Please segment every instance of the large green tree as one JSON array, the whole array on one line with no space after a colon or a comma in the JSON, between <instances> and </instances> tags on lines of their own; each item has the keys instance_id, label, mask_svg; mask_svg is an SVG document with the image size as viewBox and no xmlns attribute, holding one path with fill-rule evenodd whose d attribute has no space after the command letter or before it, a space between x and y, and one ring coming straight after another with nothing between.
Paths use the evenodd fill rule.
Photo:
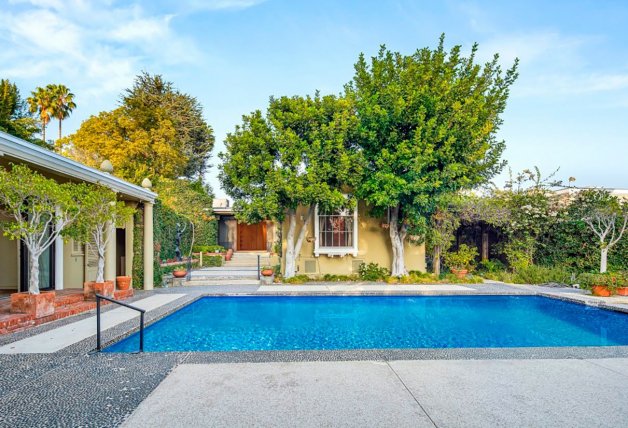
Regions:
<instances>
[{"instance_id":1,"label":"large green tree","mask_svg":"<svg viewBox=\"0 0 628 428\"><path fill-rule=\"evenodd\" d=\"M366 172L357 193L373 206L375 215L389 211L390 225L389 230L393 255L392 274L398 276L406 274L404 247L408 234L417 235L424 233L428 219L442 196L459 190L472 188L488 180L502 169L504 164L500 159L505 146L503 141L497 141L496 134L502 122L500 115L505 109L510 87L517 77L517 62L504 73L499 64L498 55L482 66L475 63L475 57L478 47L474 44L468 57L462 55L460 46L456 46L447 52L444 47L444 35L436 49L423 48L410 55L393 52L382 46L378 54L368 62L363 54L355 65L355 77L346 87L347 94L354 100L360 124L359 139L360 150L364 157Z\"/></svg>"},{"instance_id":2,"label":"large green tree","mask_svg":"<svg viewBox=\"0 0 628 428\"><path fill-rule=\"evenodd\" d=\"M223 188L235 201L234 205L238 219L249 222L271 219L289 222L286 240L285 277L295 276L297 258L317 204L322 211L355 205L355 200L350 194L347 198L347 187L355 184L360 171L359 152L354 148L356 118L350 100L333 96L321 96L317 94L313 97L291 97L271 98L266 117L259 110L243 117L243 122L226 139L226 153L221 153L220 178ZM297 207L307 207L308 211L299 231L297 229Z\"/></svg>"},{"instance_id":3,"label":"large green tree","mask_svg":"<svg viewBox=\"0 0 628 428\"><path fill-rule=\"evenodd\" d=\"M35 120L28 111L28 107L26 102L21 96L16 84L13 83L6 79L0 79L0 130L25 140L34 141L34 135L39 131Z\"/></svg>"},{"instance_id":4,"label":"large green tree","mask_svg":"<svg viewBox=\"0 0 628 428\"><path fill-rule=\"evenodd\" d=\"M139 184L147 176L156 182L162 177L172 179L183 176L198 179L205 172L214 142L213 131L203 118L201 106L196 99L175 89L171 82L164 81L161 76L144 73L137 77L133 87L129 89L123 94L120 107L110 112L103 112L86 120L76 133L60 140L58 144L63 153L89 165L98 167L104 159L110 160L114 167L114 174Z\"/></svg>"}]
</instances>

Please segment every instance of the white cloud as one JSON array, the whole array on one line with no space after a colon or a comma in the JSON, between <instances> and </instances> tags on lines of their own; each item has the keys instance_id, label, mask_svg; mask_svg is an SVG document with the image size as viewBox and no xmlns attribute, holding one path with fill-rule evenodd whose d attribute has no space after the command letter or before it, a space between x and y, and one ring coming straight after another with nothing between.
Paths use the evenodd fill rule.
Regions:
<instances>
[{"instance_id":1,"label":"white cloud","mask_svg":"<svg viewBox=\"0 0 628 428\"><path fill-rule=\"evenodd\" d=\"M512 63L516 57L521 60L522 65L529 65L550 60L555 64L566 63L573 65L578 62L582 47L595 41L593 38L577 37L568 37L552 31L542 31L520 34L506 34L492 37L480 44L480 58L487 60L495 53L499 53L502 60L507 63Z\"/></svg>"},{"instance_id":2,"label":"white cloud","mask_svg":"<svg viewBox=\"0 0 628 428\"><path fill-rule=\"evenodd\" d=\"M538 31L522 34L509 34L495 35L481 43L478 57L482 62L490 59L494 53L499 53L502 64L509 67L517 57L520 61L520 78L513 88L512 95L524 97L554 95L580 95L628 90L628 71L623 67L618 69L611 64L602 64L591 60L591 54L603 40L595 36L567 36L555 31Z\"/></svg>"},{"instance_id":3,"label":"white cloud","mask_svg":"<svg viewBox=\"0 0 628 428\"><path fill-rule=\"evenodd\" d=\"M159 18L140 18L131 20L120 25L111 32L111 36L115 39L121 41L137 41L138 39L147 40L154 40L156 37L162 39L169 36L169 23L172 17L172 15Z\"/></svg>"},{"instance_id":4,"label":"white cloud","mask_svg":"<svg viewBox=\"0 0 628 428\"><path fill-rule=\"evenodd\" d=\"M230 9L237 10L249 8L265 2L267 0L183 0L183 6L185 7L197 10L225 10Z\"/></svg>"},{"instance_id":5,"label":"white cloud","mask_svg":"<svg viewBox=\"0 0 628 428\"><path fill-rule=\"evenodd\" d=\"M0 70L0 76L16 79L42 79L41 84L56 80L70 85L74 92L89 97L97 97L103 93L119 92L130 84L134 76L142 69L159 72L163 65L182 64L190 65L202 60L202 54L192 40L176 32L172 26L173 15L161 12L149 12L139 5L109 0L70 0L66 1L34 0L9 0L9 6L0 10Z\"/></svg>"}]
</instances>

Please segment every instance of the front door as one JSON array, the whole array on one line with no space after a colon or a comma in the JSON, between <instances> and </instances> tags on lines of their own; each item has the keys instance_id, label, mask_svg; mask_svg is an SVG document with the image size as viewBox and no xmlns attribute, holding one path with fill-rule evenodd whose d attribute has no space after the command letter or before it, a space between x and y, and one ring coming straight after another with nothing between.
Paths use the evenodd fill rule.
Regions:
<instances>
[{"instance_id":1,"label":"front door","mask_svg":"<svg viewBox=\"0 0 628 428\"><path fill-rule=\"evenodd\" d=\"M254 224L238 224L238 246L237 250L244 251L266 251L266 223L264 222Z\"/></svg>"}]
</instances>

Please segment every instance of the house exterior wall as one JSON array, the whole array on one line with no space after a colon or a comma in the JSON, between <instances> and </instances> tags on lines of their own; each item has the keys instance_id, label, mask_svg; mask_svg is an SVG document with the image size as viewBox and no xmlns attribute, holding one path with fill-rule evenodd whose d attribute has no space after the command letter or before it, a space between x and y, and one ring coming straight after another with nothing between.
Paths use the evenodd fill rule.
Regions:
<instances>
[{"instance_id":1,"label":"house exterior wall","mask_svg":"<svg viewBox=\"0 0 628 428\"><path fill-rule=\"evenodd\" d=\"M117 193L118 197L129 205L136 206L141 203L140 209L144 210L144 222L143 245L145 254L143 264L145 277L144 289L153 289L153 280L153 204L158 195L151 191L150 180L147 185L138 186L107 173L87 166L0 131L0 166L7 167L11 164L24 164L46 177L51 178L59 183L72 182L96 183L110 188ZM55 276L57 289L82 287L84 281L92 276L92 269L86 267L87 254L80 255L70 241L63 244L59 243L56 251ZM18 289L20 272L18 261L20 257L18 244L1 236L0 244L0 288ZM128 275L132 269L133 255L133 222L131 219L125 226L124 266ZM110 260L109 278L114 279L116 275L116 269L122 262L121 257L115 257L117 252L115 242L110 247L107 256Z\"/></svg>"},{"instance_id":2,"label":"house exterior wall","mask_svg":"<svg viewBox=\"0 0 628 428\"><path fill-rule=\"evenodd\" d=\"M69 240L64 243L63 252L63 285L64 289L75 289L83 287L84 277L84 245L76 243L72 240Z\"/></svg>"},{"instance_id":3,"label":"house exterior wall","mask_svg":"<svg viewBox=\"0 0 628 428\"><path fill-rule=\"evenodd\" d=\"M11 240L0 233L0 289L17 290L18 286L18 248L19 242L15 240Z\"/></svg>"},{"instance_id":4,"label":"house exterior wall","mask_svg":"<svg viewBox=\"0 0 628 428\"><path fill-rule=\"evenodd\" d=\"M350 254L332 257L322 254L316 258L314 254L314 219L310 222L303 245L297 259L297 274L303 274L311 276L318 276L326 274L349 275L358 273L359 263L374 263L390 269L392 262L392 252L388 230L381 227L381 219L368 217L365 203L361 202L358 205L358 252L356 257ZM417 245L407 242L405 246L405 260L407 270L425 271L425 248L423 244ZM288 222L284 221L282 228L283 243L282 271L285 271L285 253ZM301 227L303 223L302 219L307 213L307 207L300 207L297 211L297 232Z\"/></svg>"}]
</instances>

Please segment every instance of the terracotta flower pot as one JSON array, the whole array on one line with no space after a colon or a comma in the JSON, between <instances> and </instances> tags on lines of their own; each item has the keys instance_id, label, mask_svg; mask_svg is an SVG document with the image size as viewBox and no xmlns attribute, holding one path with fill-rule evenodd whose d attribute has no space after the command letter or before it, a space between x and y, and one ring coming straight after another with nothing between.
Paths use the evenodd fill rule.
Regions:
<instances>
[{"instance_id":1,"label":"terracotta flower pot","mask_svg":"<svg viewBox=\"0 0 628 428\"><path fill-rule=\"evenodd\" d=\"M233 249L228 249L226 253L225 258L226 261L230 261L232 257L233 253Z\"/></svg>"},{"instance_id":2,"label":"terracotta flower pot","mask_svg":"<svg viewBox=\"0 0 628 428\"><path fill-rule=\"evenodd\" d=\"M607 297L611 296L611 291L608 286L597 285L593 285L592 288L592 293L594 296Z\"/></svg>"},{"instance_id":3,"label":"terracotta flower pot","mask_svg":"<svg viewBox=\"0 0 628 428\"><path fill-rule=\"evenodd\" d=\"M176 270L172 272L172 273L175 278L184 278L187 274L187 270Z\"/></svg>"},{"instance_id":4,"label":"terracotta flower pot","mask_svg":"<svg viewBox=\"0 0 628 428\"><path fill-rule=\"evenodd\" d=\"M99 282L91 281L86 283L85 281L83 291L85 301L86 300L95 300L95 294L99 294L108 297L113 297L114 292L115 288L113 281L109 281Z\"/></svg>"},{"instance_id":5,"label":"terracotta flower pot","mask_svg":"<svg viewBox=\"0 0 628 428\"><path fill-rule=\"evenodd\" d=\"M468 270L466 269L451 269L451 272L459 279L464 279L468 273Z\"/></svg>"},{"instance_id":6,"label":"terracotta flower pot","mask_svg":"<svg viewBox=\"0 0 628 428\"><path fill-rule=\"evenodd\" d=\"M127 290L131 288L131 282L132 278L129 276L119 276L117 277L116 278L116 285L118 290Z\"/></svg>"},{"instance_id":7,"label":"terracotta flower pot","mask_svg":"<svg viewBox=\"0 0 628 428\"><path fill-rule=\"evenodd\" d=\"M628 287L621 287L617 288L617 295L626 296L628 296Z\"/></svg>"},{"instance_id":8,"label":"terracotta flower pot","mask_svg":"<svg viewBox=\"0 0 628 428\"><path fill-rule=\"evenodd\" d=\"M261 270L261 275L264 276L268 277L273 275L274 271L273 269L265 269Z\"/></svg>"},{"instance_id":9,"label":"terracotta flower pot","mask_svg":"<svg viewBox=\"0 0 628 428\"><path fill-rule=\"evenodd\" d=\"M32 315L36 318L40 318L54 314L55 310L55 299L56 295L55 291L41 291L40 294L20 293L15 293L11 294L11 307L10 309L11 313L24 313Z\"/></svg>"}]
</instances>

